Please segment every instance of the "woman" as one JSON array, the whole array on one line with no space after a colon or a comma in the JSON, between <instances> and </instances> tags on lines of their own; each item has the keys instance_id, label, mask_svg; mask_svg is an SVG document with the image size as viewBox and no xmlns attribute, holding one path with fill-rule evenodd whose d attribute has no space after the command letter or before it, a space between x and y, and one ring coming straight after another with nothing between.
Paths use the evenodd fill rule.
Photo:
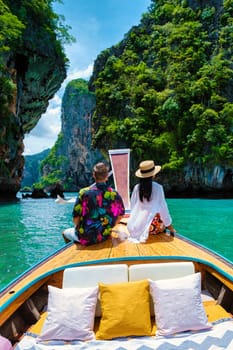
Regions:
<instances>
[{"instance_id":1,"label":"woman","mask_svg":"<svg viewBox=\"0 0 233 350\"><path fill-rule=\"evenodd\" d=\"M134 187L131 199L131 214L127 224L128 230L130 234L130 240L136 242L145 242L150 234L156 234L169 229L171 236L174 236L175 232L176 232L172 225L172 220L166 202L162 185L161 185L154 181L152 181L154 176L161 170L161 166L155 165L153 160L147 160L140 163L139 168L135 174L141 181Z\"/></svg>"}]
</instances>

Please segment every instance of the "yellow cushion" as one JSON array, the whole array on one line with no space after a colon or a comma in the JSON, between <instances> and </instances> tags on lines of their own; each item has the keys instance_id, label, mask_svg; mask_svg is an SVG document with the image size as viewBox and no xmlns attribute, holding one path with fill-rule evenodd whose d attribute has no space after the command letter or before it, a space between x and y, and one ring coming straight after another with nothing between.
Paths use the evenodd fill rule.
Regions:
<instances>
[{"instance_id":1,"label":"yellow cushion","mask_svg":"<svg viewBox=\"0 0 233 350\"><path fill-rule=\"evenodd\" d=\"M118 337L135 336L142 336L151 335L151 321L150 316L149 293L149 283L147 279L139 281L111 284L109 285L101 283L99 284L100 294L100 300L102 312L102 317L100 321L99 329L96 335L96 339L110 339Z\"/></svg>"},{"instance_id":2,"label":"yellow cushion","mask_svg":"<svg viewBox=\"0 0 233 350\"><path fill-rule=\"evenodd\" d=\"M213 322L223 318L227 318L232 317L230 313L229 313L220 305L215 302L217 301L204 301L203 303L206 314L209 322Z\"/></svg>"},{"instance_id":3,"label":"yellow cushion","mask_svg":"<svg viewBox=\"0 0 233 350\"><path fill-rule=\"evenodd\" d=\"M45 320L48 314L47 312L43 312L41 315L40 319L28 329L29 332L37 335L40 335L41 333L42 328Z\"/></svg>"}]
</instances>

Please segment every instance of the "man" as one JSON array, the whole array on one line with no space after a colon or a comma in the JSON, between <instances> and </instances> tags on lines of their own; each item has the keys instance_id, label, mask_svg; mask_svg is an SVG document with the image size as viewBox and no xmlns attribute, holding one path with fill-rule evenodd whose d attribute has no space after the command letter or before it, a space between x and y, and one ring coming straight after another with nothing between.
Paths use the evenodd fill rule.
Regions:
<instances>
[{"instance_id":1,"label":"man","mask_svg":"<svg viewBox=\"0 0 233 350\"><path fill-rule=\"evenodd\" d=\"M95 185L81 189L77 197L73 210L73 221L76 228L67 229L62 233L65 240L65 242L74 241L86 246L104 241L110 236L112 227L119 223L125 212L124 205L121 196L116 191L106 184L108 177L108 168L104 163L100 162L95 165L93 169L93 176L95 180Z\"/></svg>"}]
</instances>

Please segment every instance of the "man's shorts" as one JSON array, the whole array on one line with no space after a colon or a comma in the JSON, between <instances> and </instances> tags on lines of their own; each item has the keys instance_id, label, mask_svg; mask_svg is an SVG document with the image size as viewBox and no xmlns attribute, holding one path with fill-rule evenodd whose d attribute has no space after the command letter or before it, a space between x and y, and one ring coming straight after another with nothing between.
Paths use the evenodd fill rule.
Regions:
<instances>
[{"instance_id":1,"label":"man's shorts","mask_svg":"<svg viewBox=\"0 0 233 350\"><path fill-rule=\"evenodd\" d=\"M65 229L63 232L63 234L68 240L78 242L78 238L75 233L75 228L67 228L69 229Z\"/></svg>"}]
</instances>

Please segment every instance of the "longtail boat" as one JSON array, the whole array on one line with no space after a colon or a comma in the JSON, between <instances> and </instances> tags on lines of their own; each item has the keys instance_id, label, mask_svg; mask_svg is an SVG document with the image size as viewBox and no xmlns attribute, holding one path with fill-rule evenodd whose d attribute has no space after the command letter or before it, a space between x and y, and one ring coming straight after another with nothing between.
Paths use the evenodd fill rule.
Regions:
<instances>
[{"instance_id":1,"label":"longtail boat","mask_svg":"<svg viewBox=\"0 0 233 350\"><path fill-rule=\"evenodd\" d=\"M195 343L198 335L194 332L186 332L181 341L181 337L158 338L154 341L155 336L137 339L111 340L98 340L87 342L69 343L69 350L90 349L144 349L173 349L233 349L233 263L216 253L177 233L174 238L164 233L156 235L150 235L147 242L138 244L127 240L128 233L126 224L128 213L123 221L114 228L112 237L106 241L98 244L85 247L79 244L69 243L22 274L0 291L0 350L8 350L9 343L17 350L24 350L55 349L55 344L60 350L67 349L67 341L58 345L50 342L40 344L37 340L42 330L47 314L49 285L60 289L82 287L90 287L98 282L102 283L127 282L144 279L171 280L171 287L177 278L183 278L190 273L201 275L201 300L211 328L201 332L196 347L187 347L183 344L187 341ZM128 171L124 174L116 172L120 167L115 164L122 164L120 160L122 155L128 167L129 150L111 150L110 155L115 182L119 184L117 190L122 191L127 210L129 209L128 179ZM189 319L189 315L183 314L184 319ZM101 319L101 315L97 315L95 319ZM172 303L177 303L174 299Z\"/></svg>"}]
</instances>

